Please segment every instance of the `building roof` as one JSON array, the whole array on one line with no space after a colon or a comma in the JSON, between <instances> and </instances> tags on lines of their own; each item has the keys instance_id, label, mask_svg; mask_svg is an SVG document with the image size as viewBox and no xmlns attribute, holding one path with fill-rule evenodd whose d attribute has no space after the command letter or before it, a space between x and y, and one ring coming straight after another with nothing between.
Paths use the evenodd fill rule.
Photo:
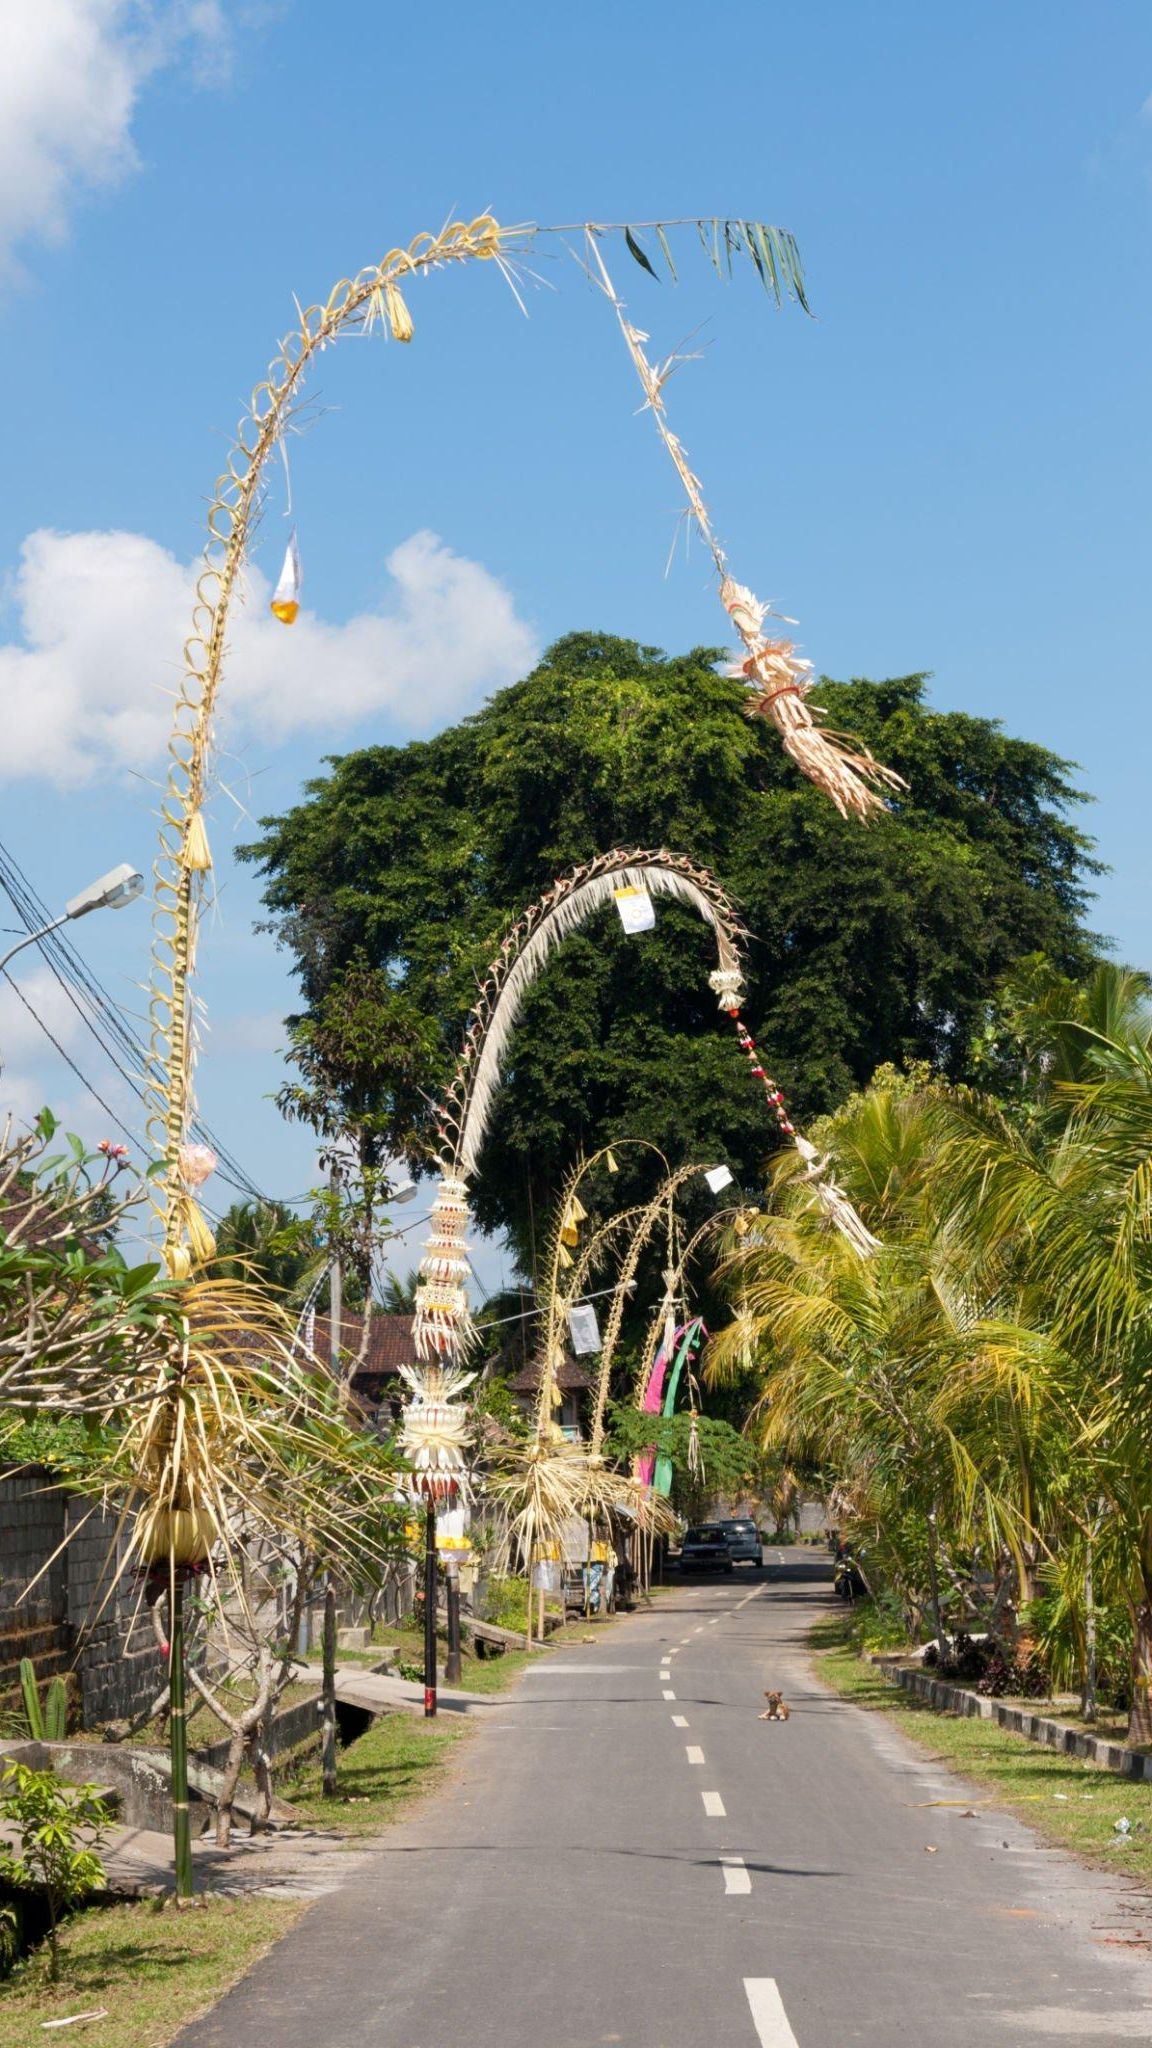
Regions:
<instances>
[{"instance_id":1,"label":"building roof","mask_svg":"<svg viewBox=\"0 0 1152 2048\"><path fill-rule=\"evenodd\" d=\"M371 1320L367 1353L354 1378L354 1385L363 1377L398 1378L400 1365L412 1365L417 1360L413 1333L414 1317L410 1314L387 1313L375 1308ZM340 1332L343 1351L354 1355L359 1351L363 1330L363 1316L358 1312L346 1311L341 1315ZM330 1326L328 1316L317 1315L311 1351L318 1360L327 1364L330 1354Z\"/></svg>"},{"instance_id":2,"label":"building roof","mask_svg":"<svg viewBox=\"0 0 1152 2048\"><path fill-rule=\"evenodd\" d=\"M556 1373L556 1383L562 1393L585 1391L591 1384L590 1373L577 1361L565 1355L562 1359ZM513 1392L535 1392L540 1385L541 1362L535 1359L507 1382Z\"/></svg>"}]
</instances>

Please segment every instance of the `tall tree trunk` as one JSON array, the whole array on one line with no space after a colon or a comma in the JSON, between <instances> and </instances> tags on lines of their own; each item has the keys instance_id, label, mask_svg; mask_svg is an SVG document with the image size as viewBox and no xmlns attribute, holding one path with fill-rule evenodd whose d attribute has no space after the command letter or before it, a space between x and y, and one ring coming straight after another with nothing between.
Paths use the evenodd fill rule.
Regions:
<instances>
[{"instance_id":1,"label":"tall tree trunk","mask_svg":"<svg viewBox=\"0 0 1152 2048\"><path fill-rule=\"evenodd\" d=\"M1147 1589L1134 1614L1133 1640L1131 1660L1132 1694L1127 1739L1131 1746L1152 1745L1152 1589Z\"/></svg>"},{"instance_id":2,"label":"tall tree trunk","mask_svg":"<svg viewBox=\"0 0 1152 2048\"><path fill-rule=\"evenodd\" d=\"M1081 1707L1083 1719L1093 1723L1097 1715L1097 1625L1094 1589L1094 1540L1098 1524L1094 1522L1089 1526L1086 1537L1085 1581L1084 1591L1085 1603L1085 1645L1084 1680Z\"/></svg>"},{"instance_id":3,"label":"tall tree trunk","mask_svg":"<svg viewBox=\"0 0 1152 2048\"><path fill-rule=\"evenodd\" d=\"M949 1641L945 1631L940 1596L938 1556L937 1514L934 1507L927 1516L928 1532L928 1545L927 1552L929 1583L934 1630L937 1638L939 1660L942 1665L949 1651Z\"/></svg>"},{"instance_id":4,"label":"tall tree trunk","mask_svg":"<svg viewBox=\"0 0 1152 2048\"><path fill-rule=\"evenodd\" d=\"M1132 1696L1127 1740L1133 1745L1152 1745L1152 1508L1145 1513L1140 1533L1139 1558L1141 1597L1134 1610L1131 1664Z\"/></svg>"},{"instance_id":5,"label":"tall tree trunk","mask_svg":"<svg viewBox=\"0 0 1152 2048\"><path fill-rule=\"evenodd\" d=\"M327 1573L325 1579L322 1659L322 1761L324 1797L335 1797L338 1792L336 1753L337 1724L336 1705L337 1621L335 1591L331 1575Z\"/></svg>"}]
</instances>

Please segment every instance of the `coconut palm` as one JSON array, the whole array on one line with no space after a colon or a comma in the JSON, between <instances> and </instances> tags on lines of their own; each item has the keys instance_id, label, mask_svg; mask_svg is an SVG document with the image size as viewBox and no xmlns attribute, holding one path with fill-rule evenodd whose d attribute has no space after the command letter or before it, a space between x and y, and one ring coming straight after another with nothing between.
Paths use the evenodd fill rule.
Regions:
<instances>
[{"instance_id":1,"label":"coconut palm","mask_svg":"<svg viewBox=\"0 0 1152 2048\"><path fill-rule=\"evenodd\" d=\"M1099 1501L1107 1502L1107 1539L1098 1556L1131 1610L1132 1632L1131 1741L1152 1742L1152 1454L1146 1421L1152 1380L1152 1020L1140 979L1106 967L1066 1003L1066 1016L1043 1020L1055 1051L1045 1081L1040 1114L1030 1128L964 1107L941 1160L975 1257L998 1260L1017 1277L1031 1330L1029 1348L1062 1383L1077 1425L1069 1447L1079 1500L1076 1526L1083 1531L1100 1518ZM1009 1342L1002 1355L1013 1365L1022 1347Z\"/></svg>"}]
</instances>

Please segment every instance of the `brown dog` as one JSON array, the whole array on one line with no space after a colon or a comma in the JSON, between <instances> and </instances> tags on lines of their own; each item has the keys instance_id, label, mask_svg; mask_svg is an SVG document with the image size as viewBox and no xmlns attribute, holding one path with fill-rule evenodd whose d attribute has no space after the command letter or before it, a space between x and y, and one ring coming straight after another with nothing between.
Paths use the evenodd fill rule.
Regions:
<instances>
[{"instance_id":1,"label":"brown dog","mask_svg":"<svg viewBox=\"0 0 1152 2048\"><path fill-rule=\"evenodd\" d=\"M768 1703L767 1711L761 1713L758 1718L762 1720L788 1722L790 1710L780 1691L766 1691L764 1695Z\"/></svg>"}]
</instances>

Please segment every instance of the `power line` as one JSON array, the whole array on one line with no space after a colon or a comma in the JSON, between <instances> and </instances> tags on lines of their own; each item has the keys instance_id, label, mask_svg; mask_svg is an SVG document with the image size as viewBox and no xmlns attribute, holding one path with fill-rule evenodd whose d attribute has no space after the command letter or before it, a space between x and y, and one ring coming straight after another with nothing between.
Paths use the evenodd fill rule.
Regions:
<instances>
[{"instance_id":1,"label":"power line","mask_svg":"<svg viewBox=\"0 0 1152 2048\"><path fill-rule=\"evenodd\" d=\"M154 1065L151 1055L126 1022L119 1007L67 941L56 933L46 934L40 948L51 972L98 1045L125 1081L138 1095ZM11 854L0 843L0 880L29 930L49 921L49 913ZM265 1196L218 1139L213 1144L224 1170L221 1177L241 1192L262 1200ZM136 1074L128 1072L103 1036L91 1014L92 1007L105 1022L125 1054L140 1071ZM215 1136L198 1117L193 1123L194 1132L211 1142ZM84 1002L77 1000L77 987L82 991Z\"/></svg>"},{"instance_id":2,"label":"power line","mask_svg":"<svg viewBox=\"0 0 1152 2048\"><path fill-rule=\"evenodd\" d=\"M131 1029L120 1008L80 956L58 932L40 939L39 948L51 973L106 1058L138 1097L142 1097L156 1066L150 1051ZM12 855L0 842L0 881L28 931L50 921L50 913ZM193 1118L193 1133L211 1145L216 1154L221 1179L242 1196L265 1203L272 1199L257 1185L203 1118ZM121 1131L127 1129L60 1044L19 989L21 1001L73 1072ZM93 1015L94 1011L119 1048L112 1048ZM135 1071L126 1068L120 1054L130 1060Z\"/></svg>"}]
</instances>

